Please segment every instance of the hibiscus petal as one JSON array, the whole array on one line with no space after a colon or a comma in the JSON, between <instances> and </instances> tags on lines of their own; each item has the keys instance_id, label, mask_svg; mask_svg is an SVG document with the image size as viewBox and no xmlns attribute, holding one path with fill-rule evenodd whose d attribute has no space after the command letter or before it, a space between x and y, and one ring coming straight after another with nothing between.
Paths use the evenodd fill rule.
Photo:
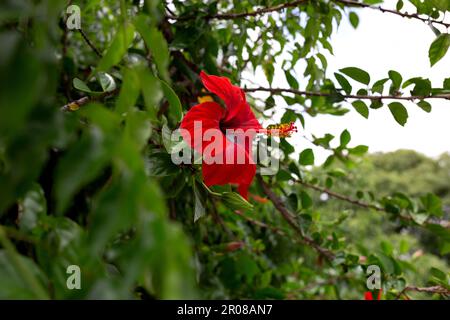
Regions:
<instances>
[{"instance_id":1,"label":"hibiscus petal","mask_svg":"<svg viewBox=\"0 0 450 320\"><path fill-rule=\"evenodd\" d=\"M211 129L220 130L220 120L223 116L225 110L216 102L205 102L191 108L184 117L179 128L182 129L187 130L187 132L183 131L181 132L184 140L198 152L203 154L203 150L210 142L206 142L204 143L202 138L206 130ZM201 127L197 125L201 123Z\"/></svg>"},{"instance_id":2,"label":"hibiscus petal","mask_svg":"<svg viewBox=\"0 0 450 320\"><path fill-rule=\"evenodd\" d=\"M235 129L241 128L242 129L260 129L262 128L255 116L246 100L244 91L237 86L232 85L229 79L225 77L221 77L212 75L208 75L202 71L200 75L205 88L220 97L225 103L227 109L224 117L221 122L222 129L230 128Z\"/></svg>"},{"instance_id":3,"label":"hibiscus petal","mask_svg":"<svg viewBox=\"0 0 450 320\"><path fill-rule=\"evenodd\" d=\"M230 184L238 184L238 192L246 199L248 199L248 189L256 173L256 165L251 160L246 150L239 145L229 141L228 139L224 138L226 146L223 151L223 157L224 161L223 164L212 164L202 163L202 173L206 186ZM232 163L227 163L226 159L232 159ZM238 162L240 156L242 161Z\"/></svg>"},{"instance_id":4,"label":"hibiscus petal","mask_svg":"<svg viewBox=\"0 0 450 320\"><path fill-rule=\"evenodd\" d=\"M227 139L224 134L220 131L220 120L223 116L224 110L220 105L214 102L205 102L191 108L184 117L181 124L180 129L185 129L180 132L187 143L203 155L202 172L206 186L230 184L237 184L239 193L246 199L248 187L251 183L256 171L256 167L249 155L248 146L242 146ZM212 133L213 137L209 142L207 138L208 133ZM216 159L216 163L212 162Z\"/></svg>"}]
</instances>

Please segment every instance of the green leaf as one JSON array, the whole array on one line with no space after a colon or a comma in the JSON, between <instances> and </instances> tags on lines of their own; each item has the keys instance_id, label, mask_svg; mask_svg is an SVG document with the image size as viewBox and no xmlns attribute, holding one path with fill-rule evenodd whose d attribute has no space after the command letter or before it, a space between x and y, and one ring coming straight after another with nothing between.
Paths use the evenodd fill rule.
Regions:
<instances>
[{"instance_id":1,"label":"green leaf","mask_svg":"<svg viewBox=\"0 0 450 320\"><path fill-rule=\"evenodd\" d=\"M204 206L202 202L202 196L201 196L199 188L196 185L195 180L194 183L194 187L193 185L194 193L194 218L194 222L198 221L201 217L205 216L206 212Z\"/></svg>"},{"instance_id":2,"label":"green leaf","mask_svg":"<svg viewBox=\"0 0 450 320\"><path fill-rule=\"evenodd\" d=\"M174 123L178 123L182 118L182 106L180 101L177 95L173 89L164 81L160 80L162 85L162 89L165 96L170 106L169 112L169 116L173 121Z\"/></svg>"},{"instance_id":3,"label":"green leaf","mask_svg":"<svg viewBox=\"0 0 450 320\"><path fill-rule=\"evenodd\" d=\"M408 113L406 109L401 103L397 102L393 102L388 105L391 112L395 120L402 126L404 126L406 124L408 117Z\"/></svg>"},{"instance_id":4,"label":"green leaf","mask_svg":"<svg viewBox=\"0 0 450 320\"><path fill-rule=\"evenodd\" d=\"M37 225L39 221L42 217L46 216L47 208L44 192L39 184L33 184L33 186L26 194L24 198L20 202L21 213L19 216L19 225L21 230L28 232L32 231Z\"/></svg>"},{"instance_id":5,"label":"green leaf","mask_svg":"<svg viewBox=\"0 0 450 320\"><path fill-rule=\"evenodd\" d=\"M286 78L286 79L290 87L297 90L299 87L298 81L295 78L288 69L284 71Z\"/></svg>"},{"instance_id":6,"label":"green leaf","mask_svg":"<svg viewBox=\"0 0 450 320\"><path fill-rule=\"evenodd\" d=\"M312 150L312 149L309 148L302 151L299 156L299 161L301 165L313 165L314 163L314 154Z\"/></svg>"},{"instance_id":7,"label":"green leaf","mask_svg":"<svg viewBox=\"0 0 450 320\"><path fill-rule=\"evenodd\" d=\"M415 85L413 90L411 92L412 95L421 96L427 96L431 94L432 88L431 81L428 79L423 79L418 77L407 80L403 85L403 89L413 84Z\"/></svg>"},{"instance_id":8,"label":"green leaf","mask_svg":"<svg viewBox=\"0 0 450 320\"><path fill-rule=\"evenodd\" d=\"M114 78L109 74L104 72L100 72L97 74L97 78L104 92L110 92L115 90L116 88L116 84Z\"/></svg>"},{"instance_id":9,"label":"green leaf","mask_svg":"<svg viewBox=\"0 0 450 320\"><path fill-rule=\"evenodd\" d=\"M134 37L134 27L130 24L126 24L125 27L120 27L116 33L114 38L111 43L111 44L106 53L100 60L97 67L97 71L106 71L113 66L120 62L127 51Z\"/></svg>"},{"instance_id":10,"label":"green leaf","mask_svg":"<svg viewBox=\"0 0 450 320\"><path fill-rule=\"evenodd\" d=\"M443 82L443 88L447 90L450 90L450 78L446 78Z\"/></svg>"},{"instance_id":11,"label":"green leaf","mask_svg":"<svg viewBox=\"0 0 450 320\"><path fill-rule=\"evenodd\" d=\"M427 213L423 213L409 212L409 214L414 221L415 222L420 225L423 225L425 223L429 216Z\"/></svg>"},{"instance_id":12,"label":"green leaf","mask_svg":"<svg viewBox=\"0 0 450 320\"><path fill-rule=\"evenodd\" d=\"M120 90L119 96L116 102L116 109L117 113L122 114L127 112L130 108L134 106L139 96L140 90L140 82L138 73L136 69L125 69L124 74L122 86Z\"/></svg>"},{"instance_id":13,"label":"green leaf","mask_svg":"<svg viewBox=\"0 0 450 320\"><path fill-rule=\"evenodd\" d=\"M0 249L0 280L1 286L0 295L0 299L5 299L9 300L16 299L48 299L47 293L44 289L47 281L43 273L32 259L21 255L15 252L9 252L4 249ZM28 273L23 274L24 270ZM4 232L1 229L0 232Z\"/></svg>"},{"instance_id":14,"label":"green leaf","mask_svg":"<svg viewBox=\"0 0 450 320\"><path fill-rule=\"evenodd\" d=\"M439 10L443 12L445 12L449 10L450 8L450 2L447 0L431 0L432 4Z\"/></svg>"},{"instance_id":15,"label":"green leaf","mask_svg":"<svg viewBox=\"0 0 450 320\"><path fill-rule=\"evenodd\" d=\"M372 100L370 106L371 109L378 109L382 107L383 107L383 103L381 99L374 99L376 100Z\"/></svg>"},{"instance_id":16,"label":"green leaf","mask_svg":"<svg viewBox=\"0 0 450 320\"><path fill-rule=\"evenodd\" d=\"M141 69L139 75L140 73L140 78L141 88L146 108L150 116L153 120L157 120L157 112L159 104L163 96L163 93L161 89L161 81L152 75L149 70Z\"/></svg>"},{"instance_id":17,"label":"green leaf","mask_svg":"<svg viewBox=\"0 0 450 320\"><path fill-rule=\"evenodd\" d=\"M444 57L447 52L450 45L450 34L445 33L438 36L433 42L430 47L429 52L429 58L431 66L433 66L440 60Z\"/></svg>"},{"instance_id":18,"label":"green leaf","mask_svg":"<svg viewBox=\"0 0 450 320\"><path fill-rule=\"evenodd\" d=\"M296 194L294 193L292 193L288 195L287 199L287 203L289 207L292 212L297 212L298 208L298 199Z\"/></svg>"},{"instance_id":19,"label":"green leaf","mask_svg":"<svg viewBox=\"0 0 450 320\"><path fill-rule=\"evenodd\" d=\"M73 80L73 84L74 88L83 92L90 93L94 92L89 88L85 82L78 78L74 78Z\"/></svg>"},{"instance_id":20,"label":"green leaf","mask_svg":"<svg viewBox=\"0 0 450 320\"><path fill-rule=\"evenodd\" d=\"M300 194L301 205L303 209L307 209L311 208L313 204L313 200L312 199L307 192L303 191L301 191Z\"/></svg>"},{"instance_id":21,"label":"green leaf","mask_svg":"<svg viewBox=\"0 0 450 320\"><path fill-rule=\"evenodd\" d=\"M334 75L339 84L346 94L351 94L352 88L351 84L349 82L345 77L338 73L334 73Z\"/></svg>"},{"instance_id":22,"label":"green leaf","mask_svg":"<svg viewBox=\"0 0 450 320\"><path fill-rule=\"evenodd\" d=\"M221 198L224 204L229 208L233 210L253 210L253 205L251 204L246 200L239 194L234 192L225 192L221 194Z\"/></svg>"},{"instance_id":23,"label":"green leaf","mask_svg":"<svg viewBox=\"0 0 450 320\"><path fill-rule=\"evenodd\" d=\"M58 164L54 188L57 201L57 210L61 213L65 210L72 196L79 191L81 187L94 179L106 165L110 159L114 149L113 150L115 136L112 131L118 126L118 120L117 115L106 109L98 105L92 104L81 110L91 122L91 126L61 159Z\"/></svg>"},{"instance_id":24,"label":"green leaf","mask_svg":"<svg viewBox=\"0 0 450 320\"><path fill-rule=\"evenodd\" d=\"M134 24L137 30L143 38L146 45L151 52L153 58L158 69L160 76L167 82L171 80L168 74L167 70L169 63L169 57L170 57L167 43L162 33L155 27L150 24L148 17L141 15L135 19Z\"/></svg>"},{"instance_id":25,"label":"green leaf","mask_svg":"<svg viewBox=\"0 0 450 320\"><path fill-rule=\"evenodd\" d=\"M403 0L398 0L396 6L396 11L400 11L403 7L403 4L404 6Z\"/></svg>"},{"instance_id":26,"label":"green leaf","mask_svg":"<svg viewBox=\"0 0 450 320\"><path fill-rule=\"evenodd\" d=\"M364 84L369 85L370 81L370 75L365 71L359 68L355 67L349 67L338 70L353 79Z\"/></svg>"},{"instance_id":27,"label":"green leaf","mask_svg":"<svg viewBox=\"0 0 450 320\"><path fill-rule=\"evenodd\" d=\"M427 212L432 215L440 217L443 216L442 203L441 199L432 193L427 193L426 195L421 197L420 199L422 204Z\"/></svg>"},{"instance_id":28,"label":"green leaf","mask_svg":"<svg viewBox=\"0 0 450 320\"><path fill-rule=\"evenodd\" d=\"M364 117L364 118L368 119L369 115L369 110L366 104L366 103L361 100L357 100L353 102L352 105L358 113Z\"/></svg>"},{"instance_id":29,"label":"green leaf","mask_svg":"<svg viewBox=\"0 0 450 320\"><path fill-rule=\"evenodd\" d=\"M417 103L417 104L421 109L428 113L432 111L432 107L431 104L424 100L422 100Z\"/></svg>"},{"instance_id":30,"label":"green leaf","mask_svg":"<svg viewBox=\"0 0 450 320\"><path fill-rule=\"evenodd\" d=\"M369 148L368 146L364 145L359 145L353 148L348 149L349 153L354 155L361 156L367 153Z\"/></svg>"},{"instance_id":31,"label":"green leaf","mask_svg":"<svg viewBox=\"0 0 450 320\"><path fill-rule=\"evenodd\" d=\"M161 151L162 152L155 152L149 155L146 165L148 176L163 177L175 175L180 173L180 168L173 163L169 154Z\"/></svg>"},{"instance_id":32,"label":"green leaf","mask_svg":"<svg viewBox=\"0 0 450 320\"><path fill-rule=\"evenodd\" d=\"M402 78L401 74L396 71L392 70L390 70L388 74L389 74L389 78L391 79L392 83L391 90L391 94L398 90L401 87L402 83Z\"/></svg>"},{"instance_id":33,"label":"green leaf","mask_svg":"<svg viewBox=\"0 0 450 320\"><path fill-rule=\"evenodd\" d=\"M350 12L349 17L350 22L352 26L356 29L359 24L359 19L358 15L354 12Z\"/></svg>"},{"instance_id":34,"label":"green leaf","mask_svg":"<svg viewBox=\"0 0 450 320\"><path fill-rule=\"evenodd\" d=\"M433 278L434 278L433 280L438 283L441 283L448 286L448 285L446 282L447 278L447 274L443 271L434 267L433 267L430 269L430 273Z\"/></svg>"},{"instance_id":35,"label":"green leaf","mask_svg":"<svg viewBox=\"0 0 450 320\"><path fill-rule=\"evenodd\" d=\"M140 151L148 142L150 136L151 130L151 124L145 112L138 110L134 109L132 112L128 112L126 119L126 123L124 132L129 138L129 140L136 144L136 145Z\"/></svg>"},{"instance_id":36,"label":"green leaf","mask_svg":"<svg viewBox=\"0 0 450 320\"><path fill-rule=\"evenodd\" d=\"M345 148L350 141L351 139L351 136L347 129L346 129L341 133L340 138L340 147L344 148L344 146Z\"/></svg>"},{"instance_id":37,"label":"green leaf","mask_svg":"<svg viewBox=\"0 0 450 320\"><path fill-rule=\"evenodd\" d=\"M379 80L375 82L375 83L372 87L372 92L374 93L378 93L382 94L384 89L384 84L389 80L388 78L384 78L384 79Z\"/></svg>"},{"instance_id":38,"label":"green leaf","mask_svg":"<svg viewBox=\"0 0 450 320\"><path fill-rule=\"evenodd\" d=\"M273 80L274 74L275 71L274 66L272 61L267 61L263 62L262 66L268 82L271 84Z\"/></svg>"}]
</instances>

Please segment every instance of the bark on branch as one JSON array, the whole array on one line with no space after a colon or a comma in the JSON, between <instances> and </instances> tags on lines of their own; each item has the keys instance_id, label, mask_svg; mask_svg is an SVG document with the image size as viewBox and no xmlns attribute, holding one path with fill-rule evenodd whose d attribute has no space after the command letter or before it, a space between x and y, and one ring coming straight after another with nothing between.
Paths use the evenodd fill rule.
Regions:
<instances>
[{"instance_id":1,"label":"bark on branch","mask_svg":"<svg viewBox=\"0 0 450 320\"><path fill-rule=\"evenodd\" d=\"M298 7L309 2L309 0L298 0L284 3L270 7L267 7L247 12L229 12L204 15L202 18L206 20L211 20L215 19L222 20L231 20L243 18L259 16L268 13L280 11L287 8L293 8ZM447 28L450 28L450 23L433 19L429 17L423 17L416 13L402 12L377 6L350 0L332 0L332 2L349 7L367 8L380 11L380 12L393 14L404 18L415 19L427 23L441 25ZM166 17L173 20L184 21L198 19L198 14L187 16L177 16L173 14L173 12L168 10L169 14Z\"/></svg>"},{"instance_id":2,"label":"bark on branch","mask_svg":"<svg viewBox=\"0 0 450 320\"><path fill-rule=\"evenodd\" d=\"M353 95L349 94L347 95L339 95L344 99L376 100L402 100L411 101L429 99L445 99L450 100L450 94L445 94L422 96L410 96L388 95ZM256 88L244 88L243 90L246 92L268 92L272 94L292 93L292 94L305 96L326 97L332 97L336 96L336 93L319 92L311 91L305 91L288 88L275 88L260 87Z\"/></svg>"},{"instance_id":3,"label":"bark on branch","mask_svg":"<svg viewBox=\"0 0 450 320\"><path fill-rule=\"evenodd\" d=\"M297 180L293 180L297 183L300 184L309 189L311 189L319 192L324 193L331 197L347 202L353 205L368 209L370 209L381 212L390 213L386 209L380 206L373 204L368 203L355 199L351 198L351 197L334 192L326 188L311 184L305 181ZM446 220L436 219L436 221L429 221L424 223L424 225L439 225L444 228L450 229L450 222ZM413 220L411 217L403 215L397 215L400 219L411 222Z\"/></svg>"},{"instance_id":4,"label":"bark on branch","mask_svg":"<svg viewBox=\"0 0 450 320\"><path fill-rule=\"evenodd\" d=\"M331 251L327 249L322 247L318 244L311 238L303 233L302 229L298 225L294 217L285 206L281 199L276 195L262 178L259 174L257 179L267 197L271 200L276 209L279 211L282 216L291 227L300 237L305 244L311 247L315 250L321 255L330 261L334 260L335 256Z\"/></svg>"}]
</instances>

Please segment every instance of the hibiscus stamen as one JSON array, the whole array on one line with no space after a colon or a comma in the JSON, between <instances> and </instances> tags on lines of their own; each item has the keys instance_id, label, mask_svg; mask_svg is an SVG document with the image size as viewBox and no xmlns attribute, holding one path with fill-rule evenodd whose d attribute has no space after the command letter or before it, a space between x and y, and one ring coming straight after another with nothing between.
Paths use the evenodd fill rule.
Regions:
<instances>
[{"instance_id":1,"label":"hibiscus stamen","mask_svg":"<svg viewBox=\"0 0 450 320\"><path fill-rule=\"evenodd\" d=\"M289 123L275 124L269 125L266 129L262 129L261 132L266 134L269 136L276 136L284 138L289 137L295 132L297 132L297 128L294 124L294 121Z\"/></svg>"}]
</instances>

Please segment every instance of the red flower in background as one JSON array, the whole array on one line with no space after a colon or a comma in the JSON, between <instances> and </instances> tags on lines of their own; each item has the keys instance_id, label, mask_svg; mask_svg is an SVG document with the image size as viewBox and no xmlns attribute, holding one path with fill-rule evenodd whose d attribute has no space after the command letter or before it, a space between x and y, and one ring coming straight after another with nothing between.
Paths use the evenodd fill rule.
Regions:
<instances>
[{"instance_id":1,"label":"red flower in background","mask_svg":"<svg viewBox=\"0 0 450 320\"><path fill-rule=\"evenodd\" d=\"M368 291L364 294L365 300L373 300L372 292ZM382 293L382 289L380 289L377 296L377 300L380 300L381 298Z\"/></svg>"},{"instance_id":2,"label":"red flower in background","mask_svg":"<svg viewBox=\"0 0 450 320\"><path fill-rule=\"evenodd\" d=\"M181 123L182 136L195 150L203 155L202 169L203 179L207 186L230 184L237 184L239 193L247 200L248 189L256 172L256 166L252 159L252 138L259 132L267 133L271 130L263 129L247 103L244 91L240 88L231 84L229 78L209 75L201 71L200 76L205 88L219 97L225 103L225 109L218 103L210 101L201 103L191 108L184 117ZM240 134L245 134L245 138L239 142L231 141L225 134L228 130L239 130ZM221 147L220 151L214 150L211 154L212 158L221 159L220 163L211 163L204 158L210 156L204 152L210 150L213 143L219 143ZM214 130L219 133L218 137L220 141L211 140L202 138L208 130ZM291 123L286 129L290 132L296 129ZM236 161L238 157L244 158L243 162ZM235 161L231 162L226 160L232 157ZM200 121L201 126L197 126Z\"/></svg>"}]
</instances>

